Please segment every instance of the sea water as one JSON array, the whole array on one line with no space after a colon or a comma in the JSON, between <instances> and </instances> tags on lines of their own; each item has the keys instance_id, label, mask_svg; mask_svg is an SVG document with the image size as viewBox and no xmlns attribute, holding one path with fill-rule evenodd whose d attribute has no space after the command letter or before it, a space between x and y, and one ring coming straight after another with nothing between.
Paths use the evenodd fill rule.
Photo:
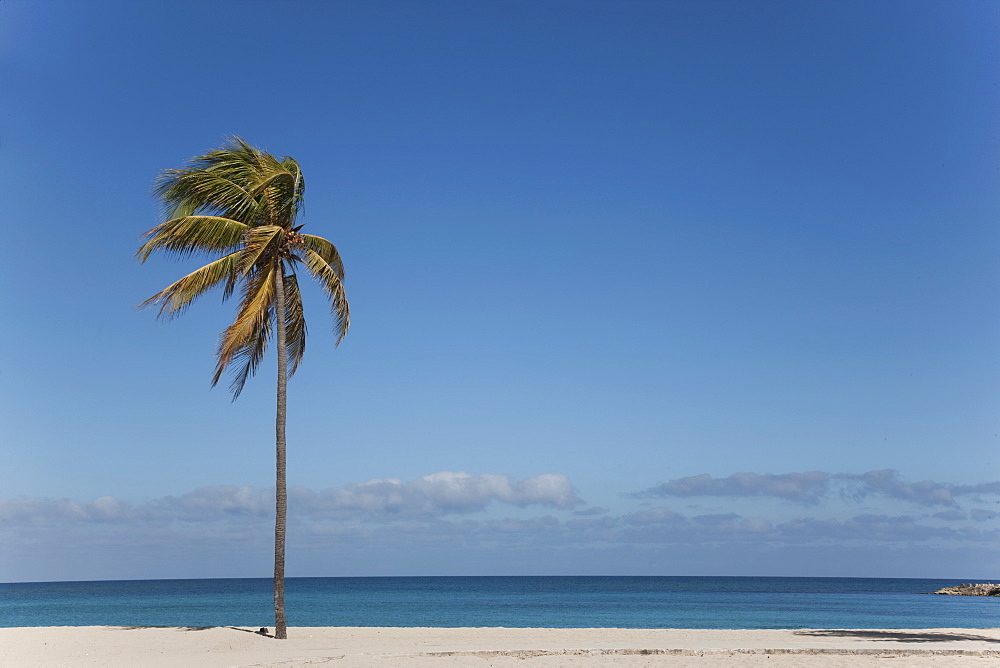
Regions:
<instances>
[{"instance_id":1,"label":"sea water","mask_svg":"<svg viewBox=\"0 0 1000 668\"><path fill-rule=\"evenodd\" d=\"M286 580L286 612L289 626L520 627L712 628L717 629L782 628L980 628L1000 626L1000 598L927 595L938 588L960 584L954 580L837 578L713 577L554 576L550 577L440 577L290 578ZM268 579L202 579L0 584L0 627L41 626L273 626L272 582Z\"/></svg>"}]
</instances>

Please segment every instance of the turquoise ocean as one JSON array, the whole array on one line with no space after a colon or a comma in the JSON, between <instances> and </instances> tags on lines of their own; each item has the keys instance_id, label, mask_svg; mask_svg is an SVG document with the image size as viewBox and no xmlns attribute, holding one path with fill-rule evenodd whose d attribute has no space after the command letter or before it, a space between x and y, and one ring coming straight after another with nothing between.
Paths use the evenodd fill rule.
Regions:
<instances>
[{"instance_id":1,"label":"turquoise ocean","mask_svg":"<svg viewBox=\"0 0 1000 668\"><path fill-rule=\"evenodd\" d=\"M843 578L564 576L514 577L397 577L289 578L286 582L286 609L289 626L574 627L662 628L980 628L1000 626L1000 598L936 596L925 593L961 583L956 580ZM94 581L0 584L0 627L109 625L122 626L273 626L271 581L267 579L197 579L191 580Z\"/></svg>"}]
</instances>

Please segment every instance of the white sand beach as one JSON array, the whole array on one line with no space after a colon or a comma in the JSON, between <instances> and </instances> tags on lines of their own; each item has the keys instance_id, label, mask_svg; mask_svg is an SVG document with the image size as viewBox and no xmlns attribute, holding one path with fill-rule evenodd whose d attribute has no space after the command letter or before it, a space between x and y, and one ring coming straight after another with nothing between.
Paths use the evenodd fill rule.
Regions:
<instances>
[{"instance_id":1,"label":"white sand beach","mask_svg":"<svg viewBox=\"0 0 1000 668\"><path fill-rule=\"evenodd\" d=\"M279 641L253 633L254 629L231 627L37 627L0 629L0 666L35 667L103 666L212 668L226 666L434 666L438 665L509 666L673 665L822 666L855 666L884 665L887 658L904 658L893 666L1000 665L1000 629L820 630L755 630L599 629L302 627L289 629L289 640Z\"/></svg>"}]
</instances>

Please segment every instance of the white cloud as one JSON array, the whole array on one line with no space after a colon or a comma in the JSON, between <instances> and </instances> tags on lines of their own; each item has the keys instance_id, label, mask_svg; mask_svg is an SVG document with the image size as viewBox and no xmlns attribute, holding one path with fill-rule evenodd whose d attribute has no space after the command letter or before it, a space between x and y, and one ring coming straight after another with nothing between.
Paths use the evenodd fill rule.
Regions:
<instances>
[{"instance_id":1,"label":"white cloud","mask_svg":"<svg viewBox=\"0 0 1000 668\"><path fill-rule=\"evenodd\" d=\"M594 555L607 550L662 550L665 559L678 552L713 555L805 549L874 550L879 547L904 553L924 550L986 550L1000 543L996 511L980 507L965 511L953 506L910 514L886 512L882 509L861 513L839 504L811 507L824 513L789 518L787 504L756 517L747 513L747 504L700 514L664 506L613 511L603 508L584 508L567 476L552 473L516 481L506 476L440 472L409 481L384 478L319 491L297 488L289 491L290 551L311 556L312 564L321 564L324 554L335 560L345 553L397 560L397 572L411 572L407 555L423 550L425 564L438 564L436 555L449 554L459 564L463 555L536 554ZM100 573L101 555L112 555L126 566L140 560L170 559L179 564L190 554L204 555L200 562L192 557L190 563L228 564L236 553L266 563L272 537L273 491L238 486L213 486L135 506L108 496L88 501L21 499L0 500L0 541L24 564L57 555L71 565L78 551L88 551L95 565L92 573ZM536 509L536 515L477 519L473 514L489 506ZM893 477L876 477L870 493L892 498ZM796 494L760 476L751 483L764 490L780 489L784 499ZM724 489L726 485L696 483L686 489ZM934 498L932 486L910 485L916 492ZM836 477L836 484L865 484L860 475L846 481ZM928 505L902 490L904 500L922 506ZM786 475L774 478L804 484L803 478ZM365 559L356 555L358 567L363 570ZM975 494L991 493L977 485ZM0 572L6 570L0 553Z\"/></svg>"},{"instance_id":2,"label":"white cloud","mask_svg":"<svg viewBox=\"0 0 1000 668\"><path fill-rule=\"evenodd\" d=\"M172 496L157 500L139 508L138 512L141 517L148 520L172 519L195 522L210 521L236 516L265 518L273 516L274 498L273 490L258 489L253 487L221 485L200 488L192 492L176 497Z\"/></svg>"},{"instance_id":3,"label":"white cloud","mask_svg":"<svg viewBox=\"0 0 1000 668\"><path fill-rule=\"evenodd\" d=\"M601 507L590 507L572 512L575 516L584 517L590 517L602 515L606 515L609 511L607 508Z\"/></svg>"},{"instance_id":4,"label":"white cloud","mask_svg":"<svg viewBox=\"0 0 1000 668\"><path fill-rule=\"evenodd\" d=\"M437 517L478 512L495 503L524 507L537 506L570 510L581 504L568 478L561 474L545 474L515 482L505 475L439 472L406 483L397 479L378 479L315 492L302 488L290 489L289 500L293 521L352 520L388 521ZM236 518L262 521L273 517L274 493L269 489L222 485L200 488L184 495L164 497L135 507L108 495L88 502L40 499L0 499L0 524L8 526L38 526L116 521L155 524L174 522L203 524Z\"/></svg>"},{"instance_id":5,"label":"white cloud","mask_svg":"<svg viewBox=\"0 0 1000 668\"><path fill-rule=\"evenodd\" d=\"M474 475L462 472L438 472L407 483L395 478L374 480L324 490L318 493L300 489L295 490L295 500L310 518L332 517L341 518L351 517L382 521L436 517L454 513L472 513L484 510L492 502L522 507L537 506L561 509L571 509L581 504L568 478L561 474L545 474L515 482L505 475L484 474Z\"/></svg>"},{"instance_id":6,"label":"white cloud","mask_svg":"<svg viewBox=\"0 0 1000 668\"><path fill-rule=\"evenodd\" d=\"M922 481L911 483L906 483L901 480L897 471L886 469L884 470L870 471L860 476L850 476L861 481L862 485L861 494L880 493L891 498L901 499L923 505L937 505L952 506L956 504L953 495L953 487L946 484L929 481Z\"/></svg>"},{"instance_id":7,"label":"white cloud","mask_svg":"<svg viewBox=\"0 0 1000 668\"><path fill-rule=\"evenodd\" d=\"M89 502L78 503L69 500L29 499L23 498L0 500L0 523L9 526L19 525L36 526L54 523L114 521L129 517L132 511L128 505L112 497L104 496Z\"/></svg>"},{"instance_id":8,"label":"white cloud","mask_svg":"<svg viewBox=\"0 0 1000 668\"><path fill-rule=\"evenodd\" d=\"M829 474L817 471L779 474L736 473L724 478L714 478L707 474L703 474L672 480L644 491L640 495L650 497L666 497L719 496L726 497L771 496L795 501L815 502L820 495L826 492L830 478Z\"/></svg>"},{"instance_id":9,"label":"white cloud","mask_svg":"<svg viewBox=\"0 0 1000 668\"><path fill-rule=\"evenodd\" d=\"M943 506L955 508L959 505L956 497L969 496L979 499L988 495L1000 495L1000 482L990 482L973 485L957 485L932 481L905 482L896 470L886 469L869 471L863 474L839 473L834 474L817 471L778 474L736 473L724 478L718 478L703 474L671 480L634 495L639 498L700 497L738 498L745 497L771 497L814 505L837 489L842 500L857 502L873 496L899 500L923 506Z\"/></svg>"}]
</instances>

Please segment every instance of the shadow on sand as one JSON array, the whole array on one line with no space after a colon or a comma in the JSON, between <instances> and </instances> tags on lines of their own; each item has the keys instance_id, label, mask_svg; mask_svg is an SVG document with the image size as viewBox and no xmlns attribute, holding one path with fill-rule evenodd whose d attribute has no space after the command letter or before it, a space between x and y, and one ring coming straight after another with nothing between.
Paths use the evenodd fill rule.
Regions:
<instances>
[{"instance_id":1,"label":"shadow on sand","mask_svg":"<svg viewBox=\"0 0 1000 668\"><path fill-rule=\"evenodd\" d=\"M172 629L188 631L202 631L217 628L223 628L272 638L275 637L271 634L244 628L229 626L215 627L217 626L121 626L120 629L125 630L162 629Z\"/></svg>"},{"instance_id":2,"label":"shadow on sand","mask_svg":"<svg viewBox=\"0 0 1000 668\"><path fill-rule=\"evenodd\" d=\"M963 641L974 641L994 643L1000 643L1000 639L969 633L913 632L886 630L849 630L832 629L828 630L798 630L793 633L801 636L820 637L855 638L861 640L887 640L908 643Z\"/></svg>"}]
</instances>

